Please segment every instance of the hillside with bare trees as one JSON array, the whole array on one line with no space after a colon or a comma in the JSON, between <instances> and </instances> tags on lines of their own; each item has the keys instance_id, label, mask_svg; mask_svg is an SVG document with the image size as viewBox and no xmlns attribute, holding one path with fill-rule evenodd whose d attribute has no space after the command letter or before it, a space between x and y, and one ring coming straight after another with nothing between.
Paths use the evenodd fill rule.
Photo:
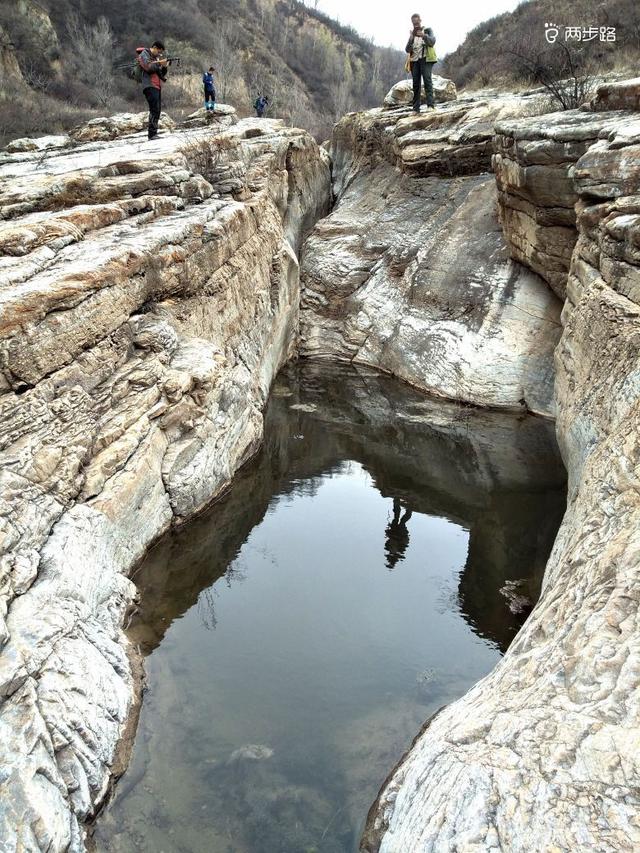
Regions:
<instances>
[{"instance_id":1,"label":"hillside with bare trees","mask_svg":"<svg viewBox=\"0 0 640 853\"><path fill-rule=\"evenodd\" d=\"M270 96L270 114L308 129L320 139L326 136L335 120L350 110L378 105L388 88L402 76L403 54L397 50L379 47L299 0L132 0L103 0L98 4L85 0L0 0L0 144L18 136L58 132L93 115L143 108L139 91L122 66L132 62L136 47L161 38L171 54L181 57L180 66L172 66L169 85L164 90L164 108L177 119L200 105L201 73L212 64L216 69L218 100L235 105L241 115L249 112L258 91Z\"/></svg>"},{"instance_id":2,"label":"hillside with bare trees","mask_svg":"<svg viewBox=\"0 0 640 853\"><path fill-rule=\"evenodd\" d=\"M461 89L516 84L543 84L544 71L551 65L557 65L556 74L561 74L563 66L568 75L576 68L579 77L595 76L618 70L637 74L640 57L640 4L634 0L525 0L513 11L493 17L474 28L459 47L444 59L441 73L453 79ZM547 24L558 30L556 41L552 45L546 35ZM562 45L566 45L571 54L568 61ZM548 37L555 37L552 28Z\"/></svg>"}]
</instances>

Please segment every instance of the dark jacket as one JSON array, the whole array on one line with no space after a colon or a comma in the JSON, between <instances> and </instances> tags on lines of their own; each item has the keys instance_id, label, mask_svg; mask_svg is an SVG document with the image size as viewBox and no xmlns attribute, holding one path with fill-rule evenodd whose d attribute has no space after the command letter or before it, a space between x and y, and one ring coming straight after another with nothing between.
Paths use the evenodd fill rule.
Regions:
<instances>
[{"instance_id":1,"label":"dark jacket","mask_svg":"<svg viewBox=\"0 0 640 853\"><path fill-rule=\"evenodd\" d=\"M156 61L148 48L146 48L138 55L138 61L142 69L142 77L141 81L143 90L150 87L161 89L166 76L166 67L161 65Z\"/></svg>"},{"instance_id":2,"label":"dark jacket","mask_svg":"<svg viewBox=\"0 0 640 853\"><path fill-rule=\"evenodd\" d=\"M215 85L213 75L209 72L204 72L202 79L205 91L210 92L215 92Z\"/></svg>"},{"instance_id":3,"label":"dark jacket","mask_svg":"<svg viewBox=\"0 0 640 853\"><path fill-rule=\"evenodd\" d=\"M437 58L435 53L434 46L436 42L435 36L431 28L424 27L422 58L427 60L427 62L436 62ZM405 50L408 54L412 54L413 50L414 36L411 36L406 46Z\"/></svg>"}]
</instances>

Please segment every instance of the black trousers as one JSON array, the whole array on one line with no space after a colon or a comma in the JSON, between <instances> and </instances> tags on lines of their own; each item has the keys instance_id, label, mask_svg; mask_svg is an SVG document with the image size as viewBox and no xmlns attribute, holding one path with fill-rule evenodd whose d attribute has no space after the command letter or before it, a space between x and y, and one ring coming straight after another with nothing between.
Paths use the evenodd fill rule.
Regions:
<instances>
[{"instance_id":1,"label":"black trousers","mask_svg":"<svg viewBox=\"0 0 640 853\"><path fill-rule=\"evenodd\" d=\"M158 124L161 111L161 90L151 86L152 87L146 87L143 91L149 106L149 112L148 135L149 139L154 138L158 132Z\"/></svg>"},{"instance_id":2,"label":"black trousers","mask_svg":"<svg viewBox=\"0 0 640 853\"><path fill-rule=\"evenodd\" d=\"M205 103L211 103L215 104L216 96L215 90L204 89L204 97Z\"/></svg>"},{"instance_id":3,"label":"black trousers","mask_svg":"<svg viewBox=\"0 0 640 853\"><path fill-rule=\"evenodd\" d=\"M427 106L435 106L433 90L432 75L432 71L433 63L428 62L424 59L411 62L411 66L413 81L413 110L418 112L420 108L421 92L421 85L423 80L426 94Z\"/></svg>"}]
</instances>

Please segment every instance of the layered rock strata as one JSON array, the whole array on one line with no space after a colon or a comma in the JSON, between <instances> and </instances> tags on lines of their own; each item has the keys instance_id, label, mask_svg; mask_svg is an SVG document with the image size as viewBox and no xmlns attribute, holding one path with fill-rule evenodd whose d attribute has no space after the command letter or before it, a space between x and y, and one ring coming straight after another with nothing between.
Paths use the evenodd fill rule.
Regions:
<instances>
[{"instance_id":1,"label":"layered rock strata","mask_svg":"<svg viewBox=\"0 0 640 853\"><path fill-rule=\"evenodd\" d=\"M141 135L2 157L0 168L0 762L0 834L3 850L82 850L82 824L106 794L117 746L134 702L133 653L120 628L136 592L127 572L170 523L186 519L218 494L262 439L262 409L273 376L292 352L297 324L299 283L297 252L306 230L327 211L330 194L328 157L307 134L267 121L247 120L217 134L205 128L167 134L150 145ZM107 123L94 124L102 137Z\"/></svg>"},{"instance_id":2,"label":"layered rock strata","mask_svg":"<svg viewBox=\"0 0 640 853\"><path fill-rule=\"evenodd\" d=\"M507 114L536 112L544 107L538 96L527 99L504 98L465 100L419 116L375 110L345 117L336 127L331 146L337 204L331 215L318 224L307 242L304 255L300 350L304 356L331 358L372 365L436 394L481 405L529 410L548 415L553 412L553 351L559 337L559 302L538 276L512 262L495 213L496 197L493 177L480 174L490 166L494 121Z\"/></svg>"},{"instance_id":3,"label":"layered rock strata","mask_svg":"<svg viewBox=\"0 0 640 853\"><path fill-rule=\"evenodd\" d=\"M416 116L406 107L391 109L374 109L364 112L348 114L335 125L330 146L333 162L333 179L335 195L339 197L351 178L378 162L386 162L408 175L452 177L491 171L495 122L503 118L522 116L537 116L549 110L547 99L538 93L514 95L479 92L439 106L435 112L423 112Z\"/></svg>"},{"instance_id":4,"label":"layered rock strata","mask_svg":"<svg viewBox=\"0 0 640 853\"><path fill-rule=\"evenodd\" d=\"M640 744L640 464L640 147L640 115L628 113L619 126L616 115L603 118L611 124L605 138L592 142L567 175L576 198L577 240L567 276L562 338L556 354L557 433L569 475L569 506L546 570L541 599L498 667L461 699L433 717L389 779L371 813L362 846L364 851L487 850L560 850L636 851L640 846L639 748ZM579 114L547 117L548 135L534 134L531 143L540 161L547 145L552 160L571 139L553 137L554 129L571 126L574 143L582 120L589 135L597 125L593 116ZM510 123L512 136L526 151L532 122Z\"/></svg>"},{"instance_id":5,"label":"layered rock strata","mask_svg":"<svg viewBox=\"0 0 640 853\"><path fill-rule=\"evenodd\" d=\"M623 130L628 120L628 112L592 113L576 110L547 116L542 121L534 117L525 120L507 119L496 122L495 151L493 165L498 185L500 218L513 257L536 272L547 281L560 298L565 298L567 277L577 236L575 207L578 197L572 175L575 164L597 141Z\"/></svg>"}]
</instances>

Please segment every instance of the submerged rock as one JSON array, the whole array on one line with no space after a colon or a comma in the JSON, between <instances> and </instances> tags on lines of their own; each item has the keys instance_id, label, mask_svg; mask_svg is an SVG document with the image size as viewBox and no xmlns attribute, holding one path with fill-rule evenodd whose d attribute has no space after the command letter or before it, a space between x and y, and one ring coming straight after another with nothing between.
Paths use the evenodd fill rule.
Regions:
<instances>
[{"instance_id":1,"label":"submerged rock","mask_svg":"<svg viewBox=\"0 0 640 853\"><path fill-rule=\"evenodd\" d=\"M247 744L233 751L226 763L231 764L238 762L249 761L260 761L268 759L272 757L274 753L273 749L265 745Z\"/></svg>"},{"instance_id":2,"label":"submerged rock","mask_svg":"<svg viewBox=\"0 0 640 853\"><path fill-rule=\"evenodd\" d=\"M401 852L446 848L530 850L532 836L541 848L624 850L639 847L637 776L639 680L638 476L640 300L638 118L629 114L580 112L544 117L544 97L470 97L417 117L383 109L348 116L338 124L331 146L337 207L305 244L300 347L303 354L371 364L430 391L467 402L553 414L553 352L559 337L560 302L537 272L566 300L555 364L559 438L570 475L570 505L547 571L542 598L501 664L463 698L435 716L387 783L371 813L362 849ZM220 492L261 441L263 404L275 372L296 349L300 251L304 238L330 205L328 155L305 133L269 120L243 120L220 133L208 127L168 133L151 146L135 136L147 119L142 115L97 120L72 134L75 146L3 154L0 163L0 662L0 834L7 849L79 851L83 844L82 823L104 799L135 694L131 649L121 630L122 620L137 591L126 575L154 539L172 523L185 520ZM313 812L312 794L285 787L272 793L254 786L254 826L279 803L297 817ZM497 122L496 166L502 222L510 250L529 270L510 260L494 214L495 192L489 170ZM249 743L230 757L268 769L269 747ZM326 803L316 804L313 823L322 829L334 818ZM601 102L629 104L633 89L601 96ZM290 844L310 843L306 830ZM267 837L278 839L276 820Z\"/></svg>"},{"instance_id":3,"label":"submerged rock","mask_svg":"<svg viewBox=\"0 0 640 853\"><path fill-rule=\"evenodd\" d=\"M515 614L519 614L531 609L533 605L531 599L527 594L521 581L506 581L504 586L500 589L500 593L504 596L508 604L510 611Z\"/></svg>"}]
</instances>

